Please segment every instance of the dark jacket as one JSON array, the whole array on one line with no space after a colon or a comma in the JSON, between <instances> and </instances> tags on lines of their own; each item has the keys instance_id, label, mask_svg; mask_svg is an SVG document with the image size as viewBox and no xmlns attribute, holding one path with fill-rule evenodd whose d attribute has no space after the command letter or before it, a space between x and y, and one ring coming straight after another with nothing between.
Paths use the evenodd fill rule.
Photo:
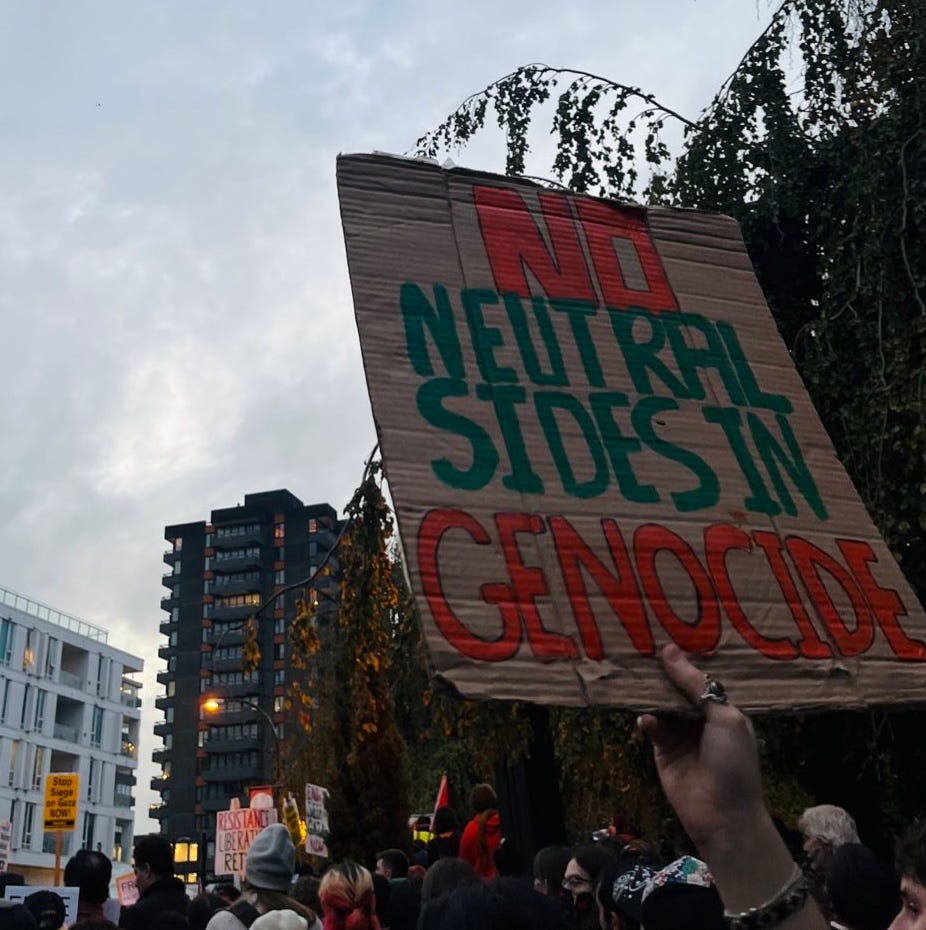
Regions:
<instances>
[{"instance_id":1,"label":"dark jacket","mask_svg":"<svg viewBox=\"0 0 926 930\"><path fill-rule=\"evenodd\" d=\"M125 930L148 930L155 919L167 912L175 912L185 917L189 900L183 882L175 877L157 879L148 889L140 893L139 901L135 904L121 909L119 927Z\"/></svg>"}]
</instances>

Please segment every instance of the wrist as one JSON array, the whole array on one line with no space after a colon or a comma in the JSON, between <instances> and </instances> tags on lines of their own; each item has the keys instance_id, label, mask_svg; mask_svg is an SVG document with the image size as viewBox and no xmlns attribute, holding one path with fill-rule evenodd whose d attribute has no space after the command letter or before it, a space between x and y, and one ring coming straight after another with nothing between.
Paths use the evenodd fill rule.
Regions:
<instances>
[{"instance_id":1,"label":"wrist","mask_svg":"<svg viewBox=\"0 0 926 930\"><path fill-rule=\"evenodd\" d=\"M701 839L698 848L703 859L708 863L728 912L739 913L761 905L774 897L793 876L794 861L767 812L764 808L748 817L730 819L724 827Z\"/></svg>"}]
</instances>

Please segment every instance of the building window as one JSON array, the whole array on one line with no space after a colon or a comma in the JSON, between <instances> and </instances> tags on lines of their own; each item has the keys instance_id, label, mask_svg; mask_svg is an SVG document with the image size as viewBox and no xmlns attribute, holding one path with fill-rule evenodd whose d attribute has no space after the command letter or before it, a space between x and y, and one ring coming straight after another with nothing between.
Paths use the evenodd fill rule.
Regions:
<instances>
[{"instance_id":1,"label":"building window","mask_svg":"<svg viewBox=\"0 0 926 930\"><path fill-rule=\"evenodd\" d=\"M234 549L218 550L213 557L216 562L248 558L260 558L261 550L259 546L249 546Z\"/></svg>"},{"instance_id":2,"label":"building window","mask_svg":"<svg viewBox=\"0 0 926 930\"><path fill-rule=\"evenodd\" d=\"M275 635L280 635L286 632L286 622L284 617L279 617L274 619L274 623L273 630Z\"/></svg>"},{"instance_id":3,"label":"building window","mask_svg":"<svg viewBox=\"0 0 926 930\"><path fill-rule=\"evenodd\" d=\"M47 691L37 688L35 701L34 720L34 728L40 732L44 726L45 711L46 707Z\"/></svg>"},{"instance_id":4,"label":"building window","mask_svg":"<svg viewBox=\"0 0 926 930\"><path fill-rule=\"evenodd\" d=\"M224 526L216 527L215 534L216 538L226 538L238 536L255 535L260 535L260 524L246 524L248 525Z\"/></svg>"},{"instance_id":5,"label":"building window","mask_svg":"<svg viewBox=\"0 0 926 930\"><path fill-rule=\"evenodd\" d=\"M97 760L91 757L89 760L87 786L86 797L88 801L92 802L95 800L93 794L94 790L95 776L97 769Z\"/></svg>"},{"instance_id":6,"label":"building window","mask_svg":"<svg viewBox=\"0 0 926 930\"><path fill-rule=\"evenodd\" d=\"M173 548L173 552L178 552L182 551L183 542L182 538L178 537L172 540Z\"/></svg>"},{"instance_id":7,"label":"building window","mask_svg":"<svg viewBox=\"0 0 926 930\"><path fill-rule=\"evenodd\" d=\"M9 679L5 679L3 686L2 704L0 704L0 723L6 724L7 712L9 704L9 697L11 682Z\"/></svg>"},{"instance_id":8,"label":"building window","mask_svg":"<svg viewBox=\"0 0 926 930\"><path fill-rule=\"evenodd\" d=\"M28 672L33 670L35 663L37 650L39 639L39 631L33 628L27 631L26 638L26 645L23 653L22 670Z\"/></svg>"},{"instance_id":9,"label":"building window","mask_svg":"<svg viewBox=\"0 0 926 930\"><path fill-rule=\"evenodd\" d=\"M274 526L273 537L274 541L278 543L282 542L285 538L285 524L278 524Z\"/></svg>"},{"instance_id":10,"label":"building window","mask_svg":"<svg viewBox=\"0 0 926 930\"><path fill-rule=\"evenodd\" d=\"M246 594L217 596L214 603L215 608L248 606L259 607L262 601L260 593L248 593Z\"/></svg>"},{"instance_id":11,"label":"building window","mask_svg":"<svg viewBox=\"0 0 926 930\"><path fill-rule=\"evenodd\" d=\"M308 531L310 534L314 534L318 532L318 522L316 518L311 518L308 522Z\"/></svg>"},{"instance_id":12,"label":"building window","mask_svg":"<svg viewBox=\"0 0 926 930\"><path fill-rule=\"evenodd\" d=\"M20 729L25 731L28 717L28 713L27 709L29 704L32 690L33 690L31 686L27 684L24 688L23 699L21 710Z\"/></svg>"},{"instance_id":13,"label":"building window","mask_svg":"<svg viewBox=\"0 0 926 930\"><path fill-rule=\"evenodd\" d=\"M286 680L286 674L284 669L278 669L274 671L274 685L280 685L285 684Z\"/></svg>"},{"instance_id":14,"label":"building window","mask_svg":"<svg viewBox=\"0 0 926 930\"><path fill-rule=\"evenodd\" d=\"M60 645L59 640L53 637L48 638L44 676L48 678L52 678L59 659L59 649Z\"/></svg>"},{"instance_id":15,"label":"building window","mask_svg":"<svg viewBox=\"0 0 926 930\"><path fill-rule=\"evenodd\" d=\"M166 696L171 697L175 696L176 692L176 682L172 680L172 681L167 682L166 689Z\"/></svg>"},{"instance_id":16,"label":"building window","mask_svg":"<svg viewBox=\"0 0 926 930\"><path fill-rule=\"evenodd\" d=\"M11 745L10 758L8 776L8 785L12 787L19 787L16 783L17 765L21 740L12 740Z\"/></svg>"},{"instance_id":17,"label":"building window","mask_svg":"<svg viewBox=\"0 0 926 930\"><path fill-rule=\"evenodd\" d=\"M180 611L179 607L172 607L170 614L170 622L173 623L179 622L180 616Z\"/></svg>"},{"instance_id":18,"label":"building window","mask_svg":"<svg viewBox=\"0 0 926 930\"><path fill-rule=\"evenodd\" d=\"M103 736L103 726L104 712L102 708L95 706L93 708L91 734L91 747L96 748L101 748Z\"/></svg>"},{"instance_id":19,"label":"building window","mask_svg":"<svg viewBox=\"0 0 926 930\"><path fill-rule=\"evenodd\" d=\"M45 758L45 747L37 746L34 751L33 765L31 786L33 790L41 790L43 785Z\"/></svg>"},{"instance_id":20,"label":"building window","mask_svg":"<svg viewBox=\"0 0 926 930\"><path fill-rule=\"evenodd\" d=\"M173 566L173 570L172 575L176 576L181 574L181 569L182 565L181 561L177 560Z\"/></svg>"},{"instance_id":21,"label":"building window","mask_svg":"<svg viewBox=\"0 0 926 930\"><path fill-rule=\"evenodd\" d=\"M283 585L285 582L285 570L277 570L274 574L274 584L279 585Z\"/></svg>"},{"instance_id":22,"label":"building window","mask_svg":"<svg viewBox=\"0 0 926 930\"><path fill-rule=\"evenodd\" d=\"M100 655L98 659L96 690L97 695L102 696L108 696L109 689L108 685L110 660Z\"/></svg>"},{"instance_id":23,"label":"building window","mask_svg":"<svg viewBox=\"0 0 926 930\"><path fill-rule=\"evenodd\" d=\"M15 625L10 618L3 618L0 621L0 664L9 665L12 657L13 643L15 629Z\"/></svg>"},{"instance_id":24,"label":"building window","mask_svg":"<svg viewBox=\"0 0 926 930\"><path fill-rule=\"evenodd\" d=\"M33 839L33 835L35 820L35 815L36 803L26 802L24 808L21 838L21 846L26 849L31 849Z\"/></svg>"}]
</instances>

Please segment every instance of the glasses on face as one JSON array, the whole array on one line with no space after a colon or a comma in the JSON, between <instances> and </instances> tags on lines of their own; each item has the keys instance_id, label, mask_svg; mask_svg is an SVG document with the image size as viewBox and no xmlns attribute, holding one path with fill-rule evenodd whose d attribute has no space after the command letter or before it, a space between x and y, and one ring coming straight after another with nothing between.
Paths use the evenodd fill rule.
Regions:
<instances>
[{"instance_id":1,"label":"glasses on face","mask_svg":"<svg viewBox=\"0 0 926 930\"><path fill-rule=\"evenodd\" d=\"M562 887L571 892L584 888L590 887L590 880L586 877L575 875L565 876L562 882Z\"/></svg>"}]
</instances>

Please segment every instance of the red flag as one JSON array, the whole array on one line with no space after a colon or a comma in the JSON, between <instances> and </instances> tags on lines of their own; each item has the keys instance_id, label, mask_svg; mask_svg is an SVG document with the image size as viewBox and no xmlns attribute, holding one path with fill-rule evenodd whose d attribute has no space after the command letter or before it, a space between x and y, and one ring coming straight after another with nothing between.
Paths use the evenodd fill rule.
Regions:
<instances>
[{"instance_id":1,"label":"red flag","mask_svg":"<svg viewBox=\"0 0 926 930\"><path fill-rule=\"evenodd\" d=\"M431 832L434 833L434 823L438 807L449 805L449 793L446 773L442 775L434 806L434 812L431 821Z\"/></svg>"}]
</instances>

